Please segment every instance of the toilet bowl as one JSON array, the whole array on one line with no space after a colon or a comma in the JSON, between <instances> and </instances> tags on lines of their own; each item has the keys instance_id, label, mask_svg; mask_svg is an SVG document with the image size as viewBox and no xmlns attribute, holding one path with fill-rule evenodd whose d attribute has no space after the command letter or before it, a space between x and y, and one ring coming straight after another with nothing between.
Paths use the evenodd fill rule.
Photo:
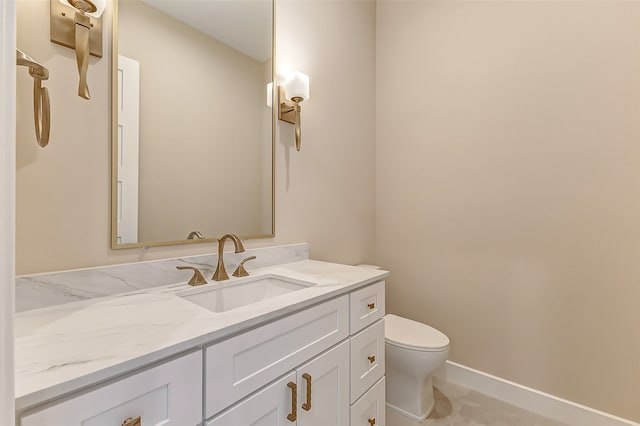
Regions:
<instances>
[{"instance_id":1,"label":"toilet bowl","mask_svg":"<svg viewBox=\"0 0 640 426\"><path fill-rule=\"evenodd\" d=\"M432 375L436 369L447 360L449 352L449 340L447 336L439 331L425 324L394 315L389 314L385 316L386 377L386 404L403 414L420 422L426 419L433 409L435 402L433 391Z\"/></svg>"}]
</instances>

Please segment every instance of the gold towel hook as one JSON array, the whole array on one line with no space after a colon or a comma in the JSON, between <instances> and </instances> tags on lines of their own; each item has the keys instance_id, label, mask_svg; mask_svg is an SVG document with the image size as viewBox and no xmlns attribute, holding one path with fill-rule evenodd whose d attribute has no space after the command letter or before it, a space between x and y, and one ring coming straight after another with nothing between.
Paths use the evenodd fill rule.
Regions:
<instances>
[{"instance_id":1,"label":"gold towel hook","mask_svg":"<svg viewBox=\"0 0 640 426\"><path fill-rule=\"evenodd\" d=\"M49 73L46 68L18 49L16 51L16 65L28 67L29 73L34 80L33 100L34 108L34 124L37 143L42 147L47 147L50 135L50 100L47 88L42 86L42 81L49 79Z\"/></svg>"},{"instance_id":2,"label":"gold towel hook","mask_svg":"<svg viewBox=\"0 0 640 426\"><path fill-rule=\"evenodd\" d=\"M34 123L37 143L42 147L46 147L48 145L50 133L50 101L47 88L42 86L42 80L36 77L34 80Z\"/></svg>"}]
</instances>

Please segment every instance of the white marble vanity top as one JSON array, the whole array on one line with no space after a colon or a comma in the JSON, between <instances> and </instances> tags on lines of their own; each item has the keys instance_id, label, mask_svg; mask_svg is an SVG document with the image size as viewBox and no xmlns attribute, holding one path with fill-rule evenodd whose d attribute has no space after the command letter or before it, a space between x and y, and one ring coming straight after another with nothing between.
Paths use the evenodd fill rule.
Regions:
<instances>
[{"instance_id":1,"label":"white marble vanity top","mask_svg":"<svg viewBox=\"0 0 640 426\"><path fill-rule=\"evenodd\" d=\"M185 284L175 284L128 293L86 300L18 313L16 317L16 409L20 410L55 398L172 356L201 346L228 336L382 279L389 275L386 271L308 260L261 268L250 272L252 276L274 274L312 283L313 286L222 313L215 313L183 299L175 294L191 287ZM231 277L227 284L240 279ZM208 286L221 285L209 282Z\"/></svg>"}]
</instances>

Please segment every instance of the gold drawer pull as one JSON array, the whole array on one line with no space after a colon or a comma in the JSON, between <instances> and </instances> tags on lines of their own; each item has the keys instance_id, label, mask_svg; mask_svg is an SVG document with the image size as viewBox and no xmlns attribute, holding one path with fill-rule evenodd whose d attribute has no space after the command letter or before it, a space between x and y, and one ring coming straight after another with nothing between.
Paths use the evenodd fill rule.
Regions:
<instances>
[{"instance_id":1,"label":"gold drawer pull","mask_svg":"<svg viewBox=\"0 0 640 426\"><path fill-rule=\"evenodd\" d=\"M371 303L367 305L370 310L376 309L375 308L375 303Z\"/></svg>"},{"instance_id":2,"label":"gold drawer pull","mask_svg":"<svg viewBox=\"0 0 640 426\"><path fill-rule=\"evenodd\" d=\"M375 362L376 358L375 356L368 356L368 359L371 364L373 364Z\"/></svg>"},{"instance_id":3,"label":"gold drawer pull","mask_svg":"<svg viewBox=\"0 0 640 426\"><path fill-rule=\"evenodd\" d=\"M368 418L368 422L371 426L375 426L376 422L376 419L374 418L370 418L369 420Z\"/></svg>"},{"instance_id":4,"label":"gold drawer pull","mask_svg":"<svg viewBox=\"0 0 640 426\"><path fill-rule=\"evenodd\" d=\"M311 396L312 388L312 378L308 373L304 373L302 376L305 381L307 382L306 385L306 402L302 404L302 408L307 411L310 411L312 406L311 403L312 394Z\"/></svg>"},{"instance_id":5,"label":"gold drawer pull","mask_svg":"<svg viewBox=\"0 0 640 426\"><path fill-rule=\"evenodd\" d=\"M142 426L141 417L139 416L135 418L128 418L125 420L124 421L121 426Z\"/></svg>"},{"instance_id":6,"label":"gold drawer pull","mask_svg":"<svg viewBox=\"0 0 640 426\"><path fill-rule=\"evenodd\" d=\"M293 382L289 382L287 385L292 391L292 404L291 413L287 415L287 419L291 422L296 422L297 418L297 384Z\"/></svg>"}]
</instances>

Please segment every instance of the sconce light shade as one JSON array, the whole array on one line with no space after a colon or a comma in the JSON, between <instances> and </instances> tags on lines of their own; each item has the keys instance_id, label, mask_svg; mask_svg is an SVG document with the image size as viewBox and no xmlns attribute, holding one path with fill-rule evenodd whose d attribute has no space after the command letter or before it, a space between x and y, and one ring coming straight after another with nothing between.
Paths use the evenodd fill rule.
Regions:
<instances>
[{"instance_id":1,"label":"sconce light shade","mask_svg":"<svg viewBox=\"0 0 640 426\"><path fill-rule=\"evenodd\" d=\"M309 77L305 74L298 71L293 72L285 82L285 88L286 94L288 99L295 100L295 98L301 98L296 101L301 102L305 100L309 99Z\"/></svg>"},{"instance_id":2,"label":"sconce light shade","mask_svg":"<svg viewBox=\"0 0 640 426\"><path fill-rule=\"evenodd\" d=\"M284 85L278 87L278 119L295 125L295 141L296 149L300 152L301 140L301 112L300 103L309 99L309 77L297 70L287 78Z\"/></svg>"},{"instance_id":3,"label":"sconce light shade","mask_svg":"<svg viewBox=\"0 0 640 426\"><path fill-rule=\"evenodd\" d=\"M105 9L108 0L59 0L62 4L73 8L82 11L89 16L96 18L100 18Z\"/></svg>"},{"instance_id":4,"label":"sconce light shade","mask_svg":"<svg viewBox=\"0 0 640 426\"><path fill-rule=\"evenodd\" d=\"M267 100L266 102L268 107L270 108L272 107L273 89L273 82L271 82L267 84Z\"/></svg>"}]
</instances>

